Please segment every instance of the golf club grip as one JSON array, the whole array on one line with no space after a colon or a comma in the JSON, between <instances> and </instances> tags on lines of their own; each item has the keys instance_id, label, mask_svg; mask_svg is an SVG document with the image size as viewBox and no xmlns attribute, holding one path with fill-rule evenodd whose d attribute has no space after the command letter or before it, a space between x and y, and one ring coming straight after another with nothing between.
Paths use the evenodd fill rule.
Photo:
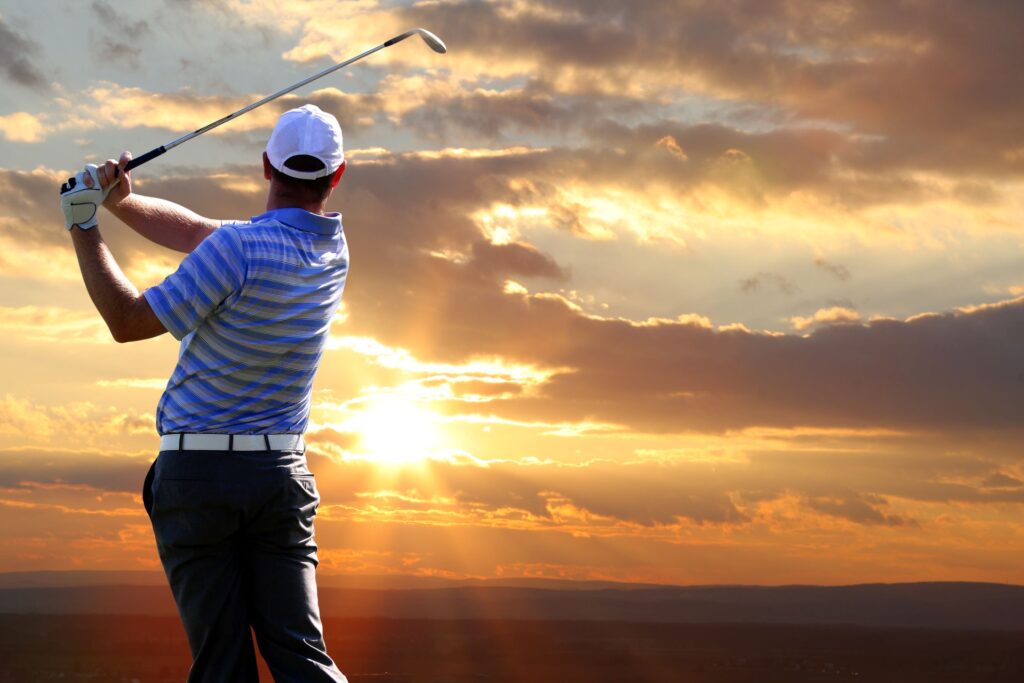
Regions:
<instances>
[{"instance_id":1,"label":"golf club grip","mask_svg":"<svg viewBox=\"0 0 1024 683\"><path fill-rule=\"evenodd\" d=\"M125 170L129 171L161 155L167 151L164 146L160 146L138 157L132 159L125 165Z\"/></svg>"}]
</instances>

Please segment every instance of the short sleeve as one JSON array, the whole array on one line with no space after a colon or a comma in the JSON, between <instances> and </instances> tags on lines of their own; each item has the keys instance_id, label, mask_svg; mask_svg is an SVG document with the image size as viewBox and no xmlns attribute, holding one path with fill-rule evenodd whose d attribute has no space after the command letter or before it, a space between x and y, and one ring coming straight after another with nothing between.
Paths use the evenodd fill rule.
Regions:
<instances>
[{"instance_id":1,"label":"short sleeve","mask_svg":"<svg viewBox=\"0 0 1024 683\"><path fill-rule=\"evenodd\" d=\"M158 319L175 338L180 340L195 329L230 295L241 288L245 281L246 265L245 253L240 236L235 228L226 226L214 231L183 259L178 269L161 283L146 290L144 295Z\"/></svg>"}]
</instances>

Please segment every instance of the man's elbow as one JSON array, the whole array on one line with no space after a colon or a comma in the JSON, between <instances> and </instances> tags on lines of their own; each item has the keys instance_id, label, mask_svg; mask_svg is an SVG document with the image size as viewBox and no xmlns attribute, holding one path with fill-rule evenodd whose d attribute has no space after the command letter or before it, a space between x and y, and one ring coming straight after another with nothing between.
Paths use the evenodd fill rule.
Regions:
<instances>
[{"instance_id":1,"label":"man's elbow","mask_svg":"<svg viewBox=\"0 0 1024 683\"><path fill-rule=\"evenodd\" d=\"M120 344L148 339L161 335L167 331L164 326L155 315L143 296L139 296L133 306L114 319L107 320L109 330L115 342Z\"/></svg>"},{"instance_id":2,"label":"man's elbow","mask_svg":"<svg viewBox=\"0 0 1024 683\"><path fill-rule=\"evenodd\" d=\"M110 331L114 341L120 344L148 339L160 335L166 331L162 326L152 325L148 325L140 321L141 322L116 325L110 326Z\"/></svg>"},{"instance_id":3,"label":"man's elbow","mask_svg":"<svg viewBox=\"0 0 1024 683\"><path fill-rule=\"evenodd\" d=\"M138 337L134 336L128 328L123 325L113 324L108 326L114 341L120 344L138 340Z\"/></svg>"}]
</instances>

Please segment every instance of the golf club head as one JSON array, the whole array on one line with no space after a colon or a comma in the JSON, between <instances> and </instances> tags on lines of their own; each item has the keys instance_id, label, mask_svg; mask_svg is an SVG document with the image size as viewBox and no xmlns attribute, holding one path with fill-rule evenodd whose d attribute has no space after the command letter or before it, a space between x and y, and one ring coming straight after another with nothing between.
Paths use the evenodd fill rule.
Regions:
<instances>
[{"instance_id":1,"label":"golf club head","mask_svg":"<svg viewBox=\"0 0 1024 683\"><path fill-rule=\"evenodd\" d=\"M388 47L413 35L418 34L429 47L434 51L442 54L447 52L447 48L441 39L431 32L421 28L416 28L392 38L384 43L384 47Z\"/></svg>"},{"instance_id":2,"label":"golf club head","mask_svg":"<svg viewBox=\"0 0 1024 683\"><path fill-rule=\"evenodd\" d=\"M429 47L436 52L443 54L447 52L446 46L440 38L431 32L421 28L418 28L413 30L415 30Z\"/></svg>"}]
</instances>

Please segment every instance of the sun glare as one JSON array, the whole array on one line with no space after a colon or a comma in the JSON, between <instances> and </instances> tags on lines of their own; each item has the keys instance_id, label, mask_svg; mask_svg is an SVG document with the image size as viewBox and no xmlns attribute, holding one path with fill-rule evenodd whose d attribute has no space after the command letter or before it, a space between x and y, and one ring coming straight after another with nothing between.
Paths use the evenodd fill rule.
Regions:
<instances>
[{"instance_id":1,"label":"sun glare","mask_svg":"<svg viewBox=\"0 0 1024 683\"><path fill-rule=\"evenodd\" d=\"M439 446L441 434L433 413L409 399L398 397L381 397L375 399L363 410L349 421L349 427L360 435L360 451L383 464L406 464L420 461Z\"/></svg>"}]
</instances>

